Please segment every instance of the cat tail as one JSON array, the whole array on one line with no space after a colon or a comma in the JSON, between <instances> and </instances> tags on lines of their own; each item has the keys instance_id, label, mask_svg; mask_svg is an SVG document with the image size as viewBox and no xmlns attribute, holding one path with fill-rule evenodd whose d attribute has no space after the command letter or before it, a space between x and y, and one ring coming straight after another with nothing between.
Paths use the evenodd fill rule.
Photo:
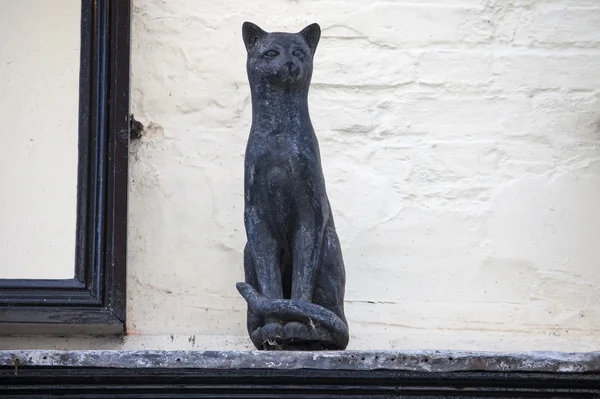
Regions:
<instances>
[{"instance_id":1,"label":"cat tail","mask_svg":"<svg viewBox=\"0 0 600 399\"><path fill-rule=\"evenodd\" d=\"M251 285L241 282L236 284L236 288L248 304L255 313L264 317L273 317L288 321L301 321L310 325L318 325L328 331L329 331L334 341L341 347L345 348L349 340L349 333L347 325L340 317L330 310L319 305L303 301L284 299L272 299L265 297L259 293Z\"/></svg>"}]
</instances>

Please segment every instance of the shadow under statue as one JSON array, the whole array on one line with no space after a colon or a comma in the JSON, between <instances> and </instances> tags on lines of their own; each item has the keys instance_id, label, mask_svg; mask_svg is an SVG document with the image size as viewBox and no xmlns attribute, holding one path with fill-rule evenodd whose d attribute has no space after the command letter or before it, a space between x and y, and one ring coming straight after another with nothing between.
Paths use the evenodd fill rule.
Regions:
<instances>
[{"instance_id":1,"label":"shadow under statue","mask_svg":"<svg viewBox=\"0 0 600 399\"><path fill-rule=\"evenodd\" d=\"M327 194L321 164L319 147L309 115L308 94L313 68L313 57L320 38L319 24L310 25L298 33L266 32L254 24L245 21L242 29L247 55L247 71L251 90L252 110L252 123L245 156L245 204L244 219L247 237L244 253L245 283L238 283L237 288L248 304L247 325L250 337L257 350L343 350L348 346L349 334L344 308L345 271L341 250Z\"/></svg>"}]
</instances>

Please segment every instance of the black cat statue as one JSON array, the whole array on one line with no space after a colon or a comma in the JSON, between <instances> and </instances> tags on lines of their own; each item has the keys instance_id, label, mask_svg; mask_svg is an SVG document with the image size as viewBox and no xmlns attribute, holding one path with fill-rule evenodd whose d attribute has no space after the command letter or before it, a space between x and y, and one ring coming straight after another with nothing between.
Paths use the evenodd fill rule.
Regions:
<instances>
[{"instance_id":1,"label":"black cat statue","mask_svg":"<svg viewBox=\"0 0 600 399\"><path fill-rule=\"evenodd\" d=\"M248 332L255 347L262 350L344 350L348 345L349 333L344 311L345 269L323 175L318 142L309 116L308 95L312 75L314 54L320 38L320 26L314 23L298 33L266 32L254 24L245 21L242 29L247 55L247 71L251 90L252 110L252 123L245 156L245 203L244 218L247 240L244 252L245 283L238 283L236 287L248 304L247 321Z\"/></svg>"}]
</instances>

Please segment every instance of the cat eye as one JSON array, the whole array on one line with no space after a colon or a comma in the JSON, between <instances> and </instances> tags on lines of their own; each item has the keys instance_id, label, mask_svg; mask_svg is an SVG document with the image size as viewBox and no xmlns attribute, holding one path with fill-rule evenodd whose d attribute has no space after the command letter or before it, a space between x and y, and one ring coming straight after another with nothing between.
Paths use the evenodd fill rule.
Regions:
<instances>
[{"instance_id":1,"label":"cat eye","mask_svg":"<svg viewBox=\"0 0 600 399\"><path fill-rule=\"evenodd\" d=\"M279 52L275 50L270 50L264 53L264 55L268 57L275 57L280 54L279 53Z\"/></svg>"},{"instance_id":2,"label":"cat eye","mask_svg":"<svg viewBox=\"0 0 600 399\"><path fill-rule=\"evenodd\" d=\"M304 56L304 52L300 50L296 50L292 53L293 55L294 56L300 58Z\"/></svg>"}]
</instances>

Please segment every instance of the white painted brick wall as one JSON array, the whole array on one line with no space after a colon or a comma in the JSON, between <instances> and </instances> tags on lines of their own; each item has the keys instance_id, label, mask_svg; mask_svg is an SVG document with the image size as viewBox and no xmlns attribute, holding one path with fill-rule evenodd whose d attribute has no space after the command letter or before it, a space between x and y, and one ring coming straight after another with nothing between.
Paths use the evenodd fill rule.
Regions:
<instances>
[{"instance_id":1,"label":"white painted brick wall","mask_svg":"<svg viewBox=\"0 0 600 399\"><path fill-rule=\"evenodd\" d=\"M245 306L233 286L243 277L241 253L244 243L243 210L243 155L250 122L250 105L240 24L248 19L268 30L299 30L311 22L320 22L324 32L317 53L310 103L313 120L320 142L327 182L347 266L347 312L352 334L350 349L431 348L495 350L598 350L600 337L600 15L599 0L434 0L362 1L354 0L252 1L134 0L133 39L133 113L150 128L140 143L133 143L131 167L129 286L129 337L121 344L98 342L89 345L125 348L250 348L244 326ZM69 346L50 340L46 345Z\"/></svg>"}]
</instances>

